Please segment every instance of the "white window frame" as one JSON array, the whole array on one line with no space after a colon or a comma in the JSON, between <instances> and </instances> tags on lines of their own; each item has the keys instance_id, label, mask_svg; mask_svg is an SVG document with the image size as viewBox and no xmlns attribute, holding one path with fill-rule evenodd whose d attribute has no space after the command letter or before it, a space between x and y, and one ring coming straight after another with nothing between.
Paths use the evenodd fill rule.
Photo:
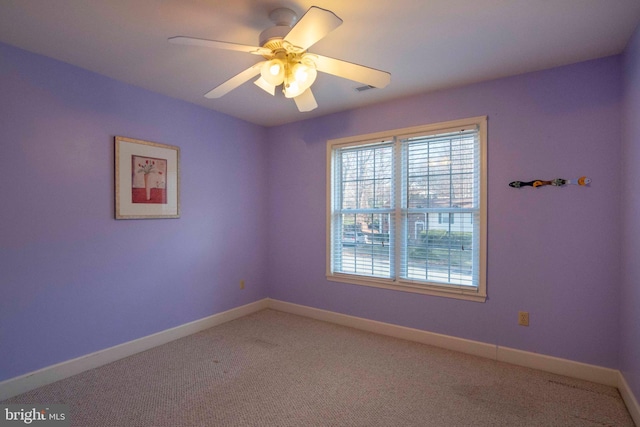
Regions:
<instances>
[{"instance_id":1,"label":"white window frame","mask_svg":"<svg viewBox=\"0 0 640 427\"><path fill-rule=\"evenodd\" d=\"M326 278L331 281L389 289L480 302L484 302L487 298L486 275L487 243L487 116L480 116L464 119L374 133L330 140L327 141L326 222ZM478 273L478 287L447 285L428 282L418 282L401 278L397 270L394 278L383 278L337 272L333 272L332 263L332 219L334 211L333 196L335 178L334 173L334 155L337 149L360 146L380 141L394 141L396 151L400 149L399 136L424 133L429 134L451 131L455 129L468 129L475 126L478 131L480 152L479 153L479 238L478 248L479 252L477 269ZM396 200L395 212L396 230L401 230L401 222L400 181L401 172L399 165L394 165L397 184L394 189ZM402 242L402 233L396 232L390 242L394 249L391 262L398 265ZM399 162L400 156L395 158Z\"/></svg>"}]
</instances>

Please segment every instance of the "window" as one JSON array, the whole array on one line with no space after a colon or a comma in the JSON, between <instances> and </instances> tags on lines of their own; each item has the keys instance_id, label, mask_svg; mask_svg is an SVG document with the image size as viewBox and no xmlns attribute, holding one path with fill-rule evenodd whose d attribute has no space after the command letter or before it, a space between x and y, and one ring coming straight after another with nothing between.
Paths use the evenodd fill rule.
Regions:
<instances>
[{"instance_id":1,"label":"window","mask_svg":"<svg viewBox=\"0 0 640 427\"><path fill-rule=\"evenodd\" d=\"M486 252L486 116L469 119L328 141L327 264L327 276L330 280L480 301L486 298L485 268Z\"/></svg>"},{"instance_id":2,"label":"window","mask_svg":"<svg viewBox=\"0 0 640 427\"><path fill-rule=\"evenodd\" d=\"M450 224L448 223L453 223L454 219L454 217L453 215L449 215L449 213L439 213L438 216L438 221L440 224L445 223Z\"/></svg>"}]
</instances>

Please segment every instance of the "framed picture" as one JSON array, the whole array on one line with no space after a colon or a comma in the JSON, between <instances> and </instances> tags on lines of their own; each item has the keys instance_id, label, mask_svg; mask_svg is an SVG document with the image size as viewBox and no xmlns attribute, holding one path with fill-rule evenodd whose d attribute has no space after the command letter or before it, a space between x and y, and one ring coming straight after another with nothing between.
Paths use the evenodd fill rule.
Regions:
<instances>
[{"instance_id":1,"label":"framed picture","mask_svg":"<svg viewBox=\"0 0 640 427\"><path fill-rule=\"evenodd\" d=\"M179 218L179 147L123 137L115 136L115 213L116 219L175 218Z\"/></svg>"}]
</instances>

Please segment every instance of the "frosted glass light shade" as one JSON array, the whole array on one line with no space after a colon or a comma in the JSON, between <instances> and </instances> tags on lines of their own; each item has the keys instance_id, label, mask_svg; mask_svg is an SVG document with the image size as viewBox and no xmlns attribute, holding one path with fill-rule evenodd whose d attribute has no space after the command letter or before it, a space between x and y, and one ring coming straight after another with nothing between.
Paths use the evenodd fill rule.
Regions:
<instances>
[{"instance_id":1,"label":"frosted glass light shade","mask_svg":"<svg viewBox=\"0 0 640 427\"><path fill-rule=\"evenodd\" d=\"M287 74L285 81L284 93L286 98L295 98L301 94L313 84L317 76L317 72L314 66L303 63L296 63L291 69L291 73Z\"/></svg>"},{"instance_id":2,"label":"frosted glass light shade","mask_svg":"<svg viewBox=\"0 0 640 427\"><path fill-rule=\"evenodd\" d=\"M298 83L295 79L291 78L286 80L283 88L284 94L286 98L293 98L299 95L303 92L300 88L299 84Z\"/></svg>"},{"instance_id":3,"label":"frosted glass light shade","mask_svg":"<svg viewBox=\"0 0 640 427\"><path fill-rule=\"evenodd\" d=\"M317 76L317 72L314 67L303 63L299 63L294 66L292 71L295 80L297 81L301 91L302 92L310 87L314 82Z\"/></svg>"},{"instance_id":4,"label":"frosted glass light shade","mask_svg":"<svg viewBox=\"0 0 640 427\"><path fill-rule=\"evenodd\" d=\"M284 62L279 59L273 59L268 61L262 66L261 71L261 77L268 83L273 86L277 86L283 83L285 75L285 66Z\"/></svg>"}]
</instances>

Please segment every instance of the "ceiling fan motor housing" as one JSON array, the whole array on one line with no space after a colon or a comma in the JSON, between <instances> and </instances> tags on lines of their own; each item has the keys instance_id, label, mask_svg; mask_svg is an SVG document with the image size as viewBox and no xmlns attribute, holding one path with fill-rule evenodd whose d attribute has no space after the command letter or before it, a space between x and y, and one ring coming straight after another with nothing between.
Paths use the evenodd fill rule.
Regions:
<instances>
[{"instance_id":1,"label":"ceiling fan motor housing","mask_svg":"<svg viewBox=\"0 0 640 427\"><path fill-rule=\"evenodd\" d=\"M283 48L282 41L289 32L291 28L287 26L276 26L263 31L260 35L259 45L266 48L270 49L274 51Z\"/></svg>"},{"instance_id":2,"label":"ceiling fan motor housing","mask_svg":"<svg viewBox=\"0 0 640 427\"><path fill-rule=\"evenodd\" d=\"M282 48L282 40L289 32L298 19L297 15L293 10L286 8L279 8L270 12L269 16L270 20L276 25L273 27L265 30L260 34L259 41L259 46L268 48L274 51Z\"/></svg>"},{"instance_id":3,"label":"ceiling fan motor housing","mask_svg":"<svg viewBox=\"0 0 640 427\"><path fill-rule=\"evenodd\" d=\"M292 27L296 22L298 17L296 13L292 10L288 8L278 8L270 12L269 16L270 20L278 26L285 26Z\"/></svg>"}]
</instances>

